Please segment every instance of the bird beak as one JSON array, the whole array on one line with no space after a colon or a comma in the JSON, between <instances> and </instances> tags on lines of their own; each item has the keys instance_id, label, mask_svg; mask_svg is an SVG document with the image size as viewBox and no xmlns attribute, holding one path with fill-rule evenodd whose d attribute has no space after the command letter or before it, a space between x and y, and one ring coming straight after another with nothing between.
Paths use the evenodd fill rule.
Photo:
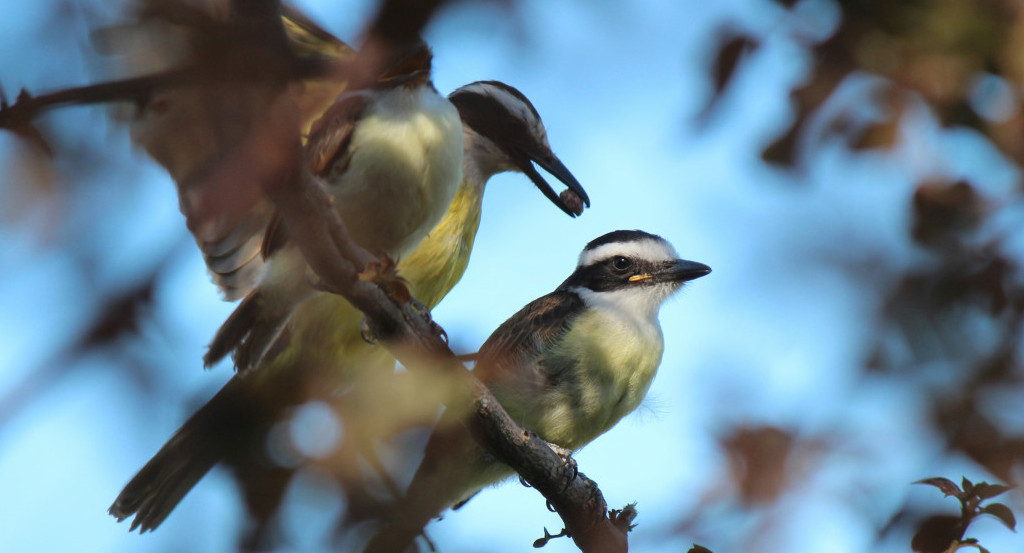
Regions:
<instances>
[{"instance_id":1,"label":"bird beak","mask_svg":"<svg viewBox=\"0 0 1024 553\"><path fill-rule=\"evenodd\" d=\"M635 282L649 280L653 282L667 282L680 283L696 279L711 273L711 268L701 263L678 259L666 263L662 265L652 273L630 276L629 282Z\"/></svg>"},{"instance_id":2,"label":"bird beak","mask_svg":"<svg viewBox=\"0 0 1024 553\"><path fill-rule=\"evenodd\" d=\"M544 148L538 148L538 152L522 151L523 157L517 156L512 157L522 159L517 164L522 171L540 190L547 198L572 218L583 212L583 205L590 208L590 201L586 192L578 181L557 157L551 151ZM535 163L567 186L568 191L558 195L533 166L531 162Z\"/></svg>"}]
</instances>

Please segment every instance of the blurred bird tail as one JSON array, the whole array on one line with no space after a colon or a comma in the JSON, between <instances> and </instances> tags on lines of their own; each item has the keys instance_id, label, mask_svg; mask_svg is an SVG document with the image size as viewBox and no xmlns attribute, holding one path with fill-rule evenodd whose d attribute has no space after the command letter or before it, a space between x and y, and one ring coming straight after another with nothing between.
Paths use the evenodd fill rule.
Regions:
<instances>
[{"instance_id":1,"label":"blurred bird tail","mask_svg":"<svg viewBox=\"0 0 1024 553\"><path fill-rule=\"evenodd\" d=\"M146 465L134 476L117 497L108 512L121 521L135 514L129 531L139 528L141 533L157 528L188 492L224 455L223 442L211 425L217 422L212 419L217 411L218 394L183 425Z\"/></svg>"},{"instance_id":2,"label":"blurred bird tail","mask_svg":"<svg viewBox=\"0 0 1024 553\"><path fill-rule=\"evenodd\" d=\"M259 290L255 290L246 296L234 311L217 331L203 359L205 368L209 368L234 351L234 361L237 372L243 372L259 365L277 340L291 315L292 307L288 305L280 305L275 309L263 300Z\"/></svg>"}]
</instances>

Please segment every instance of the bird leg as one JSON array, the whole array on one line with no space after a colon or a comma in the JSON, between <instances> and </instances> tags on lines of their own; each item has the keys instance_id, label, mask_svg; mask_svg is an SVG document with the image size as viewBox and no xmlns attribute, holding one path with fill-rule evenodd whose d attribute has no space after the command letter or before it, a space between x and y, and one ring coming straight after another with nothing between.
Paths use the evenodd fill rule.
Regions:
<instances>
[{"instance_id":1,"label":"bird leg","mask_svg":"<svg viewBox=\"0 0 1024 553\"><path fill-rule=\"evenodd\" d=\"M373 282L400 303L408 303L418 312L423 315L425 320L431 327L436 335L442 338L447 345L448 337L446 331L431 318L429 308L413 296L410 290L410 282L398 274L397 269L398 262L386 254L383 254L378 261L369 261L361 272L357 273L358 279L365 282ZM376 339L364 318L360 328L363 339L370 343L375 343Z\"/></svg>"},{"instance_id":2,"label":"bird leg","mask_svg":"<svg viewBox=\"0 0 1024 553\"><path fill-rule=\"evenodd\" d=\"M368 320L364 317L360 322L359 328L361 337L367 343L373 345L377 343L377 339L370 327Z\"/></svg>"},{"instance_id":3,"label":"bird leg","mask_svg":"<svg viewBox=\"0 0 1024 553\"><path fill-rule=\"evenodd\" d=\"M407 303L413 299L409 287L409 281L398 274L397 269L397 261L384 253L378 261L371 261L366 264L362 271L358 272L357 276L360 281L375 283L400 303Z\"/></svg>"},{"instance_id":4,"label":"bird leg","mask_svg":"<svg viewBox=\"0 0 1024 553\"><path fill-rule=\"evenodd\" d=\"M566 483L563 492L568 489L571 484L579 476L578 464L572 456L573 452L572 450L547 441L547 444L552 450L561 459L564 466L570 470L571 476Z\"/></svg>"}]
</instances>

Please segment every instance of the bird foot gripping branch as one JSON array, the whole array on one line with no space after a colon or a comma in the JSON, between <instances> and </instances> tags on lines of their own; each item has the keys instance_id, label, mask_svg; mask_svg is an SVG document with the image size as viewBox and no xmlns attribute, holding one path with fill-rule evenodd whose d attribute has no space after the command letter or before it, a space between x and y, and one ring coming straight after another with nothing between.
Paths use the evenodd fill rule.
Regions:
<instances>
[{"instance_id":1,"label":"bird foot gripping branch","mask_svg":"<svg viewBox=\"0 0 1024 553\"><path fill-rule=\"evenodd\" d=\"M563 464L569 471L569 475L566 481L563 491L567 490L574 480L580 475L578 465L576 461L572 456L573 452L572 450L547 441L549 447L556 453L561 460Z\"/></svg>"},{"instance_id":2,"label":"bird foot gripping branch","mask_svg":"<svg viewBox=\"0 0 1024 553\"><path fill-rule=\"evenodd\" d=\"M360 281L375 283L387 292L395 299L403 304L409 302L413 299L409 288L410 282L398 274L397 269L398 262L385 254L378 260L367 263L363 269L356 274Z\"/></svg>"},{"instance_id":3,"label":"bird foot gripping branch","mask_svg":"<svg viewBox=\"0 0 1024 553\"><path fill-rule=\"evenodd\" d=\"M435 335L439 336L448 344L448 337L446 331L432 319L429 307L414 297L410 290L411 284L409 280L398 274L397 269L399 262L384 253L379 260L367 262L362 270L357 273L358 281L374 283L391 297L399 303L408 304L425 319L432 329ZM360 332L363 339L368 343L376 343L377 339L368 322L364 317L360 324Z\"/></svg>"}]
</instances>

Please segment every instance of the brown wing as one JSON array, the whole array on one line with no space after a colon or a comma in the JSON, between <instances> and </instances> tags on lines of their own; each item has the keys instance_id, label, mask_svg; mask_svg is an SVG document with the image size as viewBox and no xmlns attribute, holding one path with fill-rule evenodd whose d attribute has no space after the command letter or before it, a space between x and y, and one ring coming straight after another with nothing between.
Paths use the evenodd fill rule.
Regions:
<instances>
[{"instance_id":1,"label":"brown wing","mask_svg":"<svg viewBox=\"0 0 1024 553\"><path fill-rule=\"evenodd\" d=\"M369 94L364 91L342 95L313 125L305 149L310 170L315 174L322 177L327 175L335 164L340 163L343 165L333 168L335 172L343 170L351 155L348 149L356 125L362 117L369 102Z\"/></svg>"},{"instance_id":2,"label":"brown wing","mask_svg":"<svg viewBox=\"0 0 1024 553\"><path fill-rule=\"evenodd\" d=\"M365 111L369 101L368 95L364 93L354 93L341 96L318 120L313 123L305 148L306 157L311 171L317 176L324 177L333 172L343 171L351 155L348 149L355 127ZM279 216L275 213L267 226L260 250L264 259L286 245L288 241L287 232ZM339 162L341 167L334 167Z\"/></svg>"},{"instance_id":3,"label":"brown wing","mask_svg":"<svg viewBox=\"0 0 1024 553\"><path fill-rule=\"evenodd\" d=\"M572 322L583 310L584 302L576 293L564 290L558 290L531 302L497 328L481 347L476 368L473 373L483 382L488 383L497 378L502 371L514 367L518 364L536 357L567 332Z\"/></svg>"},{"instance_id":4,"label":"brown wing","mask_svg":"<svg viewBox=\"0 0 1024 553\"><path fill-rule=\"evenodd\" d=\"M276 83L218 81L160 91L148 98L131 117L132 139L166 169L177 184L180 208L217 286L229 300L244 296L255 285L263 259L260 253L267 228L273 218L273 208L249 178L231 180L206 178L228 159L246 147L246 143L265 126L267 115L285 94L299 108L298 130L304 133L309 122L323 114L345 88L345 83L325 78L296 83L285 91ZM103 49L117 54L125 75L135 75L174 66L190 56L206 55L219 37L209 35L209 29L217 29L222 20L220 12L176 6L173 15L187 11L188 18L142 17L136 21L96 33ZM293 9L285 7L282 17L289 41L296 54L306 60L327 64L355 55L348 46Z\"/></svg>"}]
</instances>

